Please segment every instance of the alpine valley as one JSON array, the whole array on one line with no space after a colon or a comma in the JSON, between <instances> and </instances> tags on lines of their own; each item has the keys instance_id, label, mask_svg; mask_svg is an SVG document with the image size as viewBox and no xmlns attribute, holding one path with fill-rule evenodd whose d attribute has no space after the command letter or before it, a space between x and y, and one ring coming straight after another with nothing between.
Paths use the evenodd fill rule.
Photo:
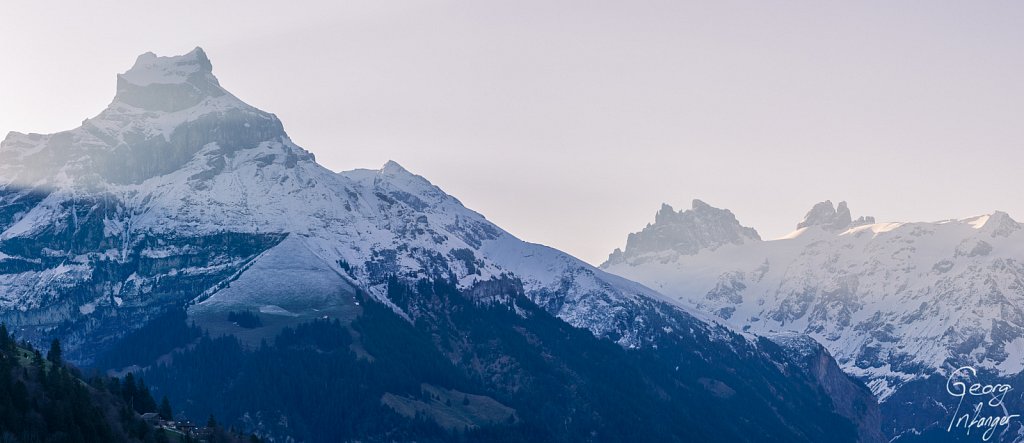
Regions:
<instances>
[{"instance_id":1,"label":"alpine valley","mask_svg":"<svg viewBox=\"0 0 1024 443\"><path fill-rule=\"evenodd\" d=\"M846 203L816 203L792 233L778 240L763 241L754 229L742 226L733 213L695 199L690 210L678 211L665 204L657 214L654 223L629 236L625 250L615 250L600 268L650 286L684 309L708 313L741 330L769 336L774 334L810 336L827 348L845 371L867 384L881 403L884 433L892 441L981 441L988 424L968 430L964 426L976 417L973 407L980 401L992 401L993 410L981 411L979 418L1020 414L1024 407L1021 393L1012 389L1024 388L1024 237L1020 225L1004 212L929 223L877 223L872 216L853 219ZM970 371L971 381L984 385L1004 384L1012 387L1000 404L991 394L962 400L946 383ZM987 441L1023 441L1024 429L1016 419L995 427ZM967 412L971 420L955 422Z\"/></svg>"},{"instance_id":2,"label":"alpine valley","mask_svg":"<svg viewBox=\"0 0 1024 443\"><path fill-rule=\"evenodd\" d=\"M884 441L877 402L863 382L846 375L823 347L802 335L757 336L698 312L712 302L737 309L731 319L748 318L742 285L754 286L755 271L740 266L722 286L722 297L691 306L677 298L702 300L708 291L686 293L723 274L662 273L672 284L653 283L667 294L593 267L552 248L521 241L423 179L391 161L378 170L330 171L290 140L277 116L251 107L222 88L200 48L181 56L163 58L147 52L117 79L116 97L104 111L72 130L49 135L10 133L0 147L0 320L20 339L39 346L59 337L67 359L83 367L144 379L155 398L167 395L181 415L197 421L213 414L221 424L270 441ZM842 365L886 394L897 388L905 371L935 367L936 361L905 358L882 374L858 359L868 347L851 338L862 323L863 303L852 300L855 280L840 279L832 292L806 292L777 316L779 324L803 321L813 336L844 357ZM977 233L975 242L956 247L957 255L922 271L944 282L978 265L994 275L1010 275L1021 266L999 254L1016 225L976 221L933 228ZM1004 309L1005 324L963 329L967 356L995 347L984 339L1016 331L1015 312L988 301L975 309ZM895 353L903 330L886 329L887 313L880 313L867 333L877 334L876 359ZM743 244L757 245L755 233L744 229L726 248L702 244L671 259L740 252ZM671 261L629 259L610 269L644 279ZM869 227L837 238L889 253L888 247L871 240L881 228ZM833 233L810 232L797 241L826 258ZM942 307L922 302L920 318L949 321ZM907 282L907 297L936 297ZM990 285L986 277L971 277L964 285ZM835 330L822 321L846 314ZM1005 358L990 367L1010 373ZM765 276L785 265L765 263ZM909 254L901 242L892 253ZM658 265L640 273L645 261ZM890 272L879 263L872 272Z\"/></svg>"}]
</instances>

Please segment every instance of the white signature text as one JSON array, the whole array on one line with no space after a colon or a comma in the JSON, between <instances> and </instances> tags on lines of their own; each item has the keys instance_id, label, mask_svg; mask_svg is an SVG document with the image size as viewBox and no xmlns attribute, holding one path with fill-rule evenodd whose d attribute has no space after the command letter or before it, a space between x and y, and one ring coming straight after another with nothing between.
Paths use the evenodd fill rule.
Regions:
<instances>
[{"instance_id":1,"label":"white signature text","mask_svg":"<svg viewBox=\"0 0 1024 443\"><path fill-rule=\"evenodd\" d=\"M989 441L999 427L1008 428L1012 420L1021 416L1017 414L1010 414L1005 407L1004 400L1006 396L1013 388L1007 384L984 384L973 381L977 376L977 372L974 367L964 366L951 373L946 385L947 392L951 395L959 398L956 410L947 428L947 432L951 432L955 429L964 429L969 436L972 430L982 430L982 441ZM993 409L994 414L989 414L987 407ZM963 408L966 399L967 409Z\"/></svg>"}]
</instances>

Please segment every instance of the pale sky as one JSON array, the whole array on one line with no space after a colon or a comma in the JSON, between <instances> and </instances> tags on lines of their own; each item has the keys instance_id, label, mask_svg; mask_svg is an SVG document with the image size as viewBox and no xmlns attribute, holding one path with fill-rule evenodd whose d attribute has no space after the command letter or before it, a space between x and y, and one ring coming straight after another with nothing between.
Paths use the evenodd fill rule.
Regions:
<instances>
[{"instance_id":1,"label":"pale sky","mask_svg":"<svg viewBox=\"0 0 1024 443\"><path fill-rule=\"evenodd\" d=\"M203 46L222 85L249 103L280 116L290 137L330 169L378 168L392 158L523 239L557 247L596 265L651 220L663 201L684 209L694 197L730 209L767 239L787 234L815 202L847 200L854 215L874 215L881 221L926 221L965 217L1000 209L1024 221L1024 2L869 1L845 2L525 1L296 2L179 0L163 2L6 2L0 8L0 137L10 131L49 133L72 128L103 109L114 95L115 74L127 70L141 52L175 55Z\"/></svg>"}]
</instances>

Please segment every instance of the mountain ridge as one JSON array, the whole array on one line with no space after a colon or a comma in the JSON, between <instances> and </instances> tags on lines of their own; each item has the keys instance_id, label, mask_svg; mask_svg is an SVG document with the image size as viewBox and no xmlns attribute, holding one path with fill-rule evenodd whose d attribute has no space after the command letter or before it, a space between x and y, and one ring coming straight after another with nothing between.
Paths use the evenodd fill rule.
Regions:
<instances>
[{"instance_id":1,"label":"mountain ridge","mask_svg":"<svg viewBox=\"0 0 1024 443\"><path fill-rule=\"evenodd\" d=\"M671 297L676 305L713 315L739 329L761 335L794 332L811 336L827 348L845 371L864 381L883 404L892 397L901 402L916 401L898 393L905 387L912 393L931 376L942 377L954 368L969 365L986 371L987 376L1009 380L1024 371L1024 353L1020 352L1024 330L1024 261L1024 235L1020 234L1021 225L1004 212L937 222L891 223L859 223L851 218L845 202L837 208L828 201L816 205L794 232L780 239L692 251L630 250L629 260L602 264L602 269L643 283ZM893 406L890 420L902 420L900 408ZM890 436L914 434L903 429ZM940 399L945 391L935 391L931 395Z\"/></svg>"},{"instance_id":2,"label":"mountain ridge","mask_svg":"<svg viewBox=\"0 0 1024 443\"><path fill-rule=\"evenodd\" d=\"M806 439L821 432L817 424L800 422L801 413L836 421L832 398L787 357L759 340L668 303L662 294L636 282L604 272L561 251L517 239L426 180L389 161L380 169L333 172L316 163L314 156L291 141L277 116L249 106L221 88L203 51L197 49L183 58L142 56L135 64L146 72L120 76L118 96L108 108L76 129L50 135L16 135L0 144L0 291L0 320L19 327L19 335L38 342L59 335L71 360L88 364L169 313L184 310L187 320L217 336L235 336L252 347L313 321L331 317L347 329L364 315L367 296L412 324L429 305L396 299L395 285L452 282L456 293L513 277L528 301L561 322L629 350L677 349L678 353L658 358L678 359L704 374L705 383L687 387L698 391L750 388L774 435ZM237 311L259 316L262 327L247 327L231 319ZM772 385L792 391L794 398L780 399L769 393ZM156 362L141 361L124 363L158 368ZM783 374L802 374L791 382Z\"/></svg>"}]
</instances>

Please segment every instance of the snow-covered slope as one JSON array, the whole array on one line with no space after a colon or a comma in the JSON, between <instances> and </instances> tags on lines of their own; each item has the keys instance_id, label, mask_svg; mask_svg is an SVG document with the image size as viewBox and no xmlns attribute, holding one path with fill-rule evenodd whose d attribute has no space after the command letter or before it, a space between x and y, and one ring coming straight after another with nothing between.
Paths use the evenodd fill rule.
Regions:
<instances>
[{"instance_id":1,"label":"snow-covered slope","mask_svg":"<svg viewBox=\"0 0 1024 443\"><path fill-rule=\"evenodd\" d=\"M530 295L562 319L628 346L638 346L652 333L636 321L637 305L654 303L661 295L638 284L607 274L560 251L518 240L427 181L391 161L379 169L335 173L317 164L313 155L292 143L276 116L253 108L224 90L213 75L211 62L200 48L178 57L140 56L132 69L117 77L117 94L108 108L76 129L51 135L10 133L0 147L0 319L30 330L68 329L71 347L99 336L113 340L125 325L144 323L150 306L190 301L193 314L249 300L255 309L288 310L263 298L295 298L313 292L322 298L324 285L345 286L335 295L340 301L359 288L384 300L384 281L390 274L409 279L452 276L465 286L510 272L523 281ZM255 295L245 289L261 285L279 296ZM285 269L280 264L282 255L299 262ZM289 280L287 288L274 287L273 281ZM104 324L119 325L103 333Z\"/></svg>"},{"instance_id":2,"label":"snow-covered slope","mask_svg":"<svg viewBox=\"0 0 1024 443\"><path fill-rule=\"evenodd\" d=\"M906 382L968 364L992 370L1005 377L1024 371L1024 235L1019 224L1003 212L963 219L926 223L876 223L869 216L853 220L844 201L837 209L830 201L817 204L793 233L779 240L757 241L750 235L742 242L722 242L703 248L646 247L636 242L613 254L602 269L643 283L667 295L678 305L713 314L739 328L762 334L791 331L809 334L829 349L844 370L867 381L875 394L884 400ZM733 218L699 228L699 232L734 232L741 226ZM657 222L629 239L659 229L661 213ZM708 210L696 204L693 210L677 215ZM698 234L678 234L685 240Z\"/></svg>"}]
</instances>

